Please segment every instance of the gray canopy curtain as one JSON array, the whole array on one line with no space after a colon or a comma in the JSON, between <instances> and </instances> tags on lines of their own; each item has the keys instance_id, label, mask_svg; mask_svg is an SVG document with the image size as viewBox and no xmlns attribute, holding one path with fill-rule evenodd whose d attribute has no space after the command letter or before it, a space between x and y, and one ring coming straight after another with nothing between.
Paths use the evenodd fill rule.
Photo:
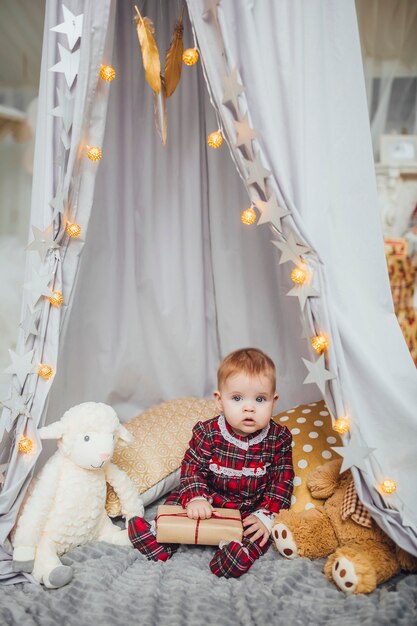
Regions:
<instances>
[{"instance_id":1,"label":"gray canopy curtain","mask_svg":"<svg viewBox=\"0 0 417 626\"><path fill-rule=\"evenodd\" d=\"M87 145L101 145L104 132L109 88L103 81L98 81L100 66L111 58L115 4L108 2L97 3L72 0L65 3L65 8L78 18L74 29L60 2L50 1L46 3L45 20L33 178L30 224L42 232L37 241L47 240L49 244L27 252L20 324L16 350L8 371L11 375L10 398L3 400L4 407L0 420L0 462L4 479L0 494L0 580L18 582L25 579L20 575L14 575L11 565L12 548L9 537L41 451L37 430L45 421L50 391L55 382L58 356L73 301L73 290L78 276L80 256L84 246L92 206L97 166L87 158ZM69 238L65 230L68 222L81 224L82 236L78 239ZM53 296L53 291L63 296L61 307L53 306L48 298ZM43 379L38 373L40 364L50 367L52 376ZM19 443L22 439L30 442L29 455L19 451ZM34 240L31 227L30 244ZM61 25L63 29L51 30Z\"/></svg>"},{"instance_id":2,"label":"gray canopy curtain","mask_svg":"<svg viewBox=\"0 0 417 626\"><path fill-rule=\"evenodd\" d=\"M114 406L122 420L159 401L183 395L207 396L214 390L216 369L221 357L234 348L255 344L273 356L278 368L279 410L324 396L334 419L349 416L352 430L343 438L360 497L380 525L404 548L417 554L416 534L412 527L417 518L415 453L417 376L392 308L377 207L369 126L354 3L344 0L235 2L188 0L184 39L186 47L199 46L201 65L183 69L181 83L167 103L168 139L164 149L154 127L153 95L145 80L130 2L66 2L73 14L85 13L80 44L80 69L75 84L75 110L67 170L68 204L83 228L83 237L49 253L61 269L65 307L48 311L40 333L18 347L22 353L43 342L57 371L42 395L40 381L35 387L30 419L23 414L13 423L17 433L27 424L36 439L36 426L57 419L66 408L85 400L102 400ZM61 149L62 127L56 124L49 135L39 131L32 220L46 228L54 214L48 204L59 183L46 175ZM1 497L3 554L10 554L9 534L37 456L22 460L10 442L11 457ZM58 61L57 38L51 28L62 20L60 4L48 3L38 126L47 122L58 77L47 69ZM139 10L154 21L159 49L164 55L181 8L176 2L143 2ZM114 32L115 80L103 90L96 78L104 61ZM94 141L104 152L100 163L89 163L81 154L93 129ZM317 356L309 344L313 335L325 331L331 343L326 355ZM217 151L206 147L206 134L221 128L225 144ZM291 280L291 270L298 266L307 268L310 281L298 288ZM397 493L384 497L376 488L385 477L397 481ZM259 224L248 227L240 221L241 211L252 206ZM2 577L10 576L10 564L2 564ZM35 253L29 253L27 271L31 272ZM42 191L42 203L35 194L36 184ZM39 165L42 153L49 155L46 164ZM85 21L96 20L94 30ZM2 424L10 417L5 409Z\"/></svg>"}]
</instances>

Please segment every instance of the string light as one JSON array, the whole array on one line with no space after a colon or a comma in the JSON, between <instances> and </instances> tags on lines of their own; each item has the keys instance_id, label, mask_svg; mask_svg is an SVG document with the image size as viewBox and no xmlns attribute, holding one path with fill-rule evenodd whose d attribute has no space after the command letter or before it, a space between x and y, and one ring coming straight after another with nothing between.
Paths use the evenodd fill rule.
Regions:
<instances>
[{"instance_id":1,"label":"string light","mask_svg":"<svg viewBox=\"0 0 417 626\"><path fill-rule=\"evenodd\" d=\"M33 442L30 438L26 437L21 437L18 443L18 451L21 453L25 454L29 454L33 449Z\"/></svg>"},{"instance_id":2,"label":"string light","mask_svg":"<svg viewBox=\"0 0 417 626\"><path fill-rule=\"evenodd\" d=\"M291 275L291 280L296 284L301 285L305 283L308 277L308 274L306 270L301 267L297 267L292 270Z\"/></svg>"},{"instance_id":3,"label":"string light","mask_svg":"<svg viewBox=\"0 0 417 626\"><path fill-rule=\"evenodd\" d=\"M199 58L199 53L197 49L195 48L187 48L183 53L182 57L183 61L187 66L191 66L197 63Z\"/></svg>"},{"instance_id":4,"label":"string light","mask_svg":"<svg viewBox=\"0 0 417 626\"><path fill-rule=\"evenodd\" d=\"M37 372L39 377L45 380L49 380L53 375L53 369L50 365L44 364L40 364Z\"/></svg>"},{"instance_id":5,"label":"string light","mask_svg":"<svg viewBox=\"0 0 417 626\"><path fill-rule=\"evenodd\" d=\"M256 220L257 216L255 211L252 206L242 211L241 216L241 222L247 225L252 225Z\"/></svg>"},{"instance_id":6,"label":"string light","mask_svg":"<svg viewBox=\"0 0 417 626\"><path fill-rule=\"evenodd\" d=\"M69 237L73 238L77 238L81 233L81 228L79 224L73 223L68 222L66 226L66 232Z\"/></svg>"},{"instance_id":7,"label":"string light","mask_svg":"<svg viewBox=\"0 0 417 626\"><path fill-rule=\"evenodd\" d=\"M208 135L207 140L209 147L216 149L220 147L221 146L223 142L223 138L220 130L212 132Z\"/></svg>"},{"instance_id":8,"label":"string light","mask_svg":"<svg viewBox=\"0 0 417 626\"><path fill-rule=\"evenodd\" d=\"M116 72L114 68L112 66L108 65L102 65L100 71L100 77L107 82L109 82L113 81L116 76Z\"/></svg>"},{"instance_id":9,"label":"string light","mask_svg":"<svg viewBox=\"0 0 417 626\"><path fill-rule=\"evenodd\" d=\"M349 418L348 420L345 416L340 418L336 419L332 426L335 431L342 435L346 434L349 431L350 427Z\"/></svg>"},{"instance_id":10,"label":"string light","mask_svg":"<svg viewBox=\"0 0 417 626\"><path fill-rule=\"evenodd\" d=\"M93 161L97 161L101 159L102 157L102 151L99 147L93 146L87 146L87 155L89 159Z\"/></svg>"},{"instance_id":11,"label":"string light","mask_svg":"<svg viewBox=\"0 0 417 626\"><path fill-rule=\"evenodd\" d=\"M392 494L396 491L397 487L396 483L394 480L390 479L384 479L380 485L380 489L383 493L388 495Z\"/></svg>"},{"instance_id":12,"label":"string light","mask_svg":"<svg viewBox=\"0 0 417 626\"><path fill-rule=\"evenodd\" d=\"M319 354L320 354L329 348L329 341L327 337L323 334L321 334L316 336L311 339L311 344L314 350Z\"/></svg>"},{"instance_id":13,"label":"string light","mask_svg":"<svg viewBox=\"0 0 417 626\"><path fill-rule=\"evenodd\" d=\"M64 300L62 293L58 291L52 291L52 294L49 298L48 296L48 300L54 307L58 308L63 304Z\"/></svg>"}]
</instances>

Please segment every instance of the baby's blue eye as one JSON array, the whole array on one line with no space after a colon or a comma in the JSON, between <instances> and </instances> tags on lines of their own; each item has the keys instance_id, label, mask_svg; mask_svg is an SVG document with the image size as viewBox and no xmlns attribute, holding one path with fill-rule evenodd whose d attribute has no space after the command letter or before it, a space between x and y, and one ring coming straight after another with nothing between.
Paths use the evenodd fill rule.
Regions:
<instances>
[{"instance_id":1,"label":"baby's blue eye","mask_svg":"<svg viewBox=\"0 0 417 626\"><path fill-rule=\"evenodd\" d=\"M236 395L231 398L237 402L241 400L243 398L239 395Z\"/></svg>"},{"instance_id":2,"label":"baby's blue eye","mask_svg":"<svg viewBox=\"0 0 417 626\"><path fill-rule=\"evenodd\" d=\"M261 402L260 403L265 401L266 399L266 398L262 396L258 396L256 399L257 402Z\"/></svg>"}]
</instances>

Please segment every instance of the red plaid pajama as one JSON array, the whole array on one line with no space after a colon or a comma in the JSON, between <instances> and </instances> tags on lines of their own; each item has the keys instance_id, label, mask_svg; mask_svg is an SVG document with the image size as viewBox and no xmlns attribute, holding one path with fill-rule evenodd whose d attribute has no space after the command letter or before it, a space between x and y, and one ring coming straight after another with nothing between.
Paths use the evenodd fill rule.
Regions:
<instances>
[{"instance_id":1,"label":"red plaid pajama","mask_svg":"<svg viewBox=\"0 0 417 626\"><path fill-rule=\"evenodd\" d=\"M180 504L185 508L190 500L196 497L206 497L214 507L240 509L243 519L258 510L275 513L290 506L294 475L291 450L291 435L288 429L271 421L269 427L248 437L240 437L234 433L223 417L219 416L205 422L197 423L181 466L180 487L168 496L166 504ZM217 576L238 577L247 571L255 560L269 549L270 540L261 549L259 542L244 538L243 543L233 542L216 551L210 565L211 569ZM176 544L158 544L147 523L141 518L133 518L129 523L129 535L134 546L150 559L167 561L177 549Z\"/></svg>"},{"instance_id":2,"label":"red plaid pajama","mask_svg":"<svg viewBox=\"0 0 417 626\"><path fill-rule=\"evenodd\" d=\"M174 493L181 497L181 503L184 508L192 498L203 496L209 499L215 507L240 509L242 513L263 509L275 513L282 509L289 508L293 487L292 438L288 429L271 421L264 437L259 437L260 430L249 437L242 437L235 434L225 420L221 416L196 424L181 466L180 486Z\"/></svg>"},{"instance_id":3,"label":"red plaid pajama","mask_svg":"<svg viewBox=\"0 0 417 626\"><path fill-rule=\"evenodd\" d=\"M135 548L139 550L148 560L165 561L169 559L178 548L178 544L168 544L158 543L152 531L149 523L143 517L132 517L128 523L128 533L130 540Z\"/></svg>"},{"instance_id":4,"label":"red plaid pajama","mask_svg":"<svg viewBox=\"0 0 417 626\"><path fill-rule=\"evenodd\" d=\"M254 562L267 551L270 545L270 540L262 547L256 542L250 542L245 538L241 546L238 542L231 541L227 546L217 550L210 563L210 569L217 577L234 578L238 578L248 571Z\"/></svg>"}]
</instances>

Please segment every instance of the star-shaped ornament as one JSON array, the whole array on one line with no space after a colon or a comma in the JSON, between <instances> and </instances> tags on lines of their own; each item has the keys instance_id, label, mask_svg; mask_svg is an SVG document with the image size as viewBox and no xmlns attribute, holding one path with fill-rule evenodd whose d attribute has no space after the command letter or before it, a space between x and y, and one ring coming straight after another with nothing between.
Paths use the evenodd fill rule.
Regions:
<instances>
[{"instance_id":1,"label":"star-shaped ornament","mask_svg":"<svg viewBox=\"0 0 417 626\"><path fill-rule=\"evenodd\" d=\"M39 254L42 261L44 262L49 250L54 249L60 248L59 244L56 243L53 238L53 228L51 223L45 230L41 230L36 227L32 225L32 230L34 237L34 241L31 242L26 248L27 251L37 251Z\"/></svg>"},{"instance_id":2,"label":"star-shaped ornament","mask_svg":"<svg viewBox=\"0 0 417 626\"><path fill-rule=\"evenodd\" d=\"M44 275L38 274L40 273L33 269L33 278L29 281L23 285L23 288L30 292L34 299L33 305L34 303L35 305L41 296L51 296L51 290L48 285L52 278L51 274Z\"/></svg>"},{"instance_id":3,"label":"star-shaped ornament","mask_svg":"<svg viewBox=\"0 0 417 626\"><path fill-rule=\"evenodd\" d=\"M331 447L336 453L343 457L343 462L339 472L342 473L354 466L364 471L365 469L365 460L376 448L369 448L364 446L360 446L358 443L351 440L348 445L340 447Z\"/></svg>"},{"instance_id":4,"label":"star-shaped ornament","mask_svg":"<svg viewBox=\"0 0 417 626\"><path fill-rule=\"evenodd\" d=\"M252 140L256 138L257 134L255 130L249 126L248 116L247 112L242 119L238 121L234 121L234 123L237 133L236 139L235 143L237 147L245 147L248 155L252 157L253 154L252 149Z\"/></svg>"},{"instance_id":5,"label":"star-shaped ornament","mask_svg":"<svg viewBox=\"0 0 417 626\"><path fill-rule=\"evenodd\" d=\"M282 228L281 223L282 218L289 214L289 211L279 205L275 196L276 195L271 195L267 201L260 200L255 200L255 205L261 213L261 215L257 223L258 226L262 224L272 223L280 232Z\"/></svg>"},{"instance_id":6,"label":"star-shaped ornament","mask_svg":"<svg viewBox=\"0 0 417 626\"><path fill-rule=\"evenodd\" d=\"M28 402L29 402L33 395L32 393L19 395L15 389L13 388L12 397L7 400L1 402L2 405L10 410L10 414L6 430L10 433L14 421L20 416L18 415L23 415L30 419L31 415L27 406Z\"/></svg>"},{"instance_id":7,"label":"star-shaped ornament","mask_svg":"<svg viewBox=\"0 0 417 626\"><path fill-rule=\"evenodd\" d=\"M19 326L23 329L24 333L24 339L26 343L28 336L32 334L37 337L39 331L38 330L37 324L39 316L39 310L31 307L27 306L26 310L26 314Z\"/></svg>"},{"instance_id":8,"label":"star-shaped ornament","mask_svg":"<svg viewBox=\"0 0 417 626\"><path fill-rule=\"evenodd\" d=\"M238 96L245 91L245 87L238 82L237 67L235 67L229 75L222 76L222 81L224 89L223 97L222 102L224 104L231 103L237 113L238 109Z\"/></svg>"},{"instance_id":9,"label":"star-shaped ornament","mask_svg":"<svg viewBox=\"0 0 417 626\"><path fill-rule=\"evenodd\" d=\"M296 242L294 234L290 232L287 238L287 241L279 242L281 241L271 241L281 252L281 256L278 264L282 264L286 262L291 261L297 265L302 264L302 260L299 256L305 254L310 251L310 248L302 244Z\"/></svg>"},{"instance_id":10,"label":"star-shaped ornament","mask_svg":"<svg viewBox=\"0 0 417 626\"><path fill-rule=\"evenodd\" d=\"M260 156L260 152L256 152L255 157L251 160L246 160L246 164L248 168L247 176L246 181L248 185L254 184L258 184L261 190L265 193L265 184L264 180L271 175L271 171L263 167Z\"/></svg>"},{"instance_id":11,"label":"star-shaped ornament","mask_svg":"<svg viewBox=\"0 0 417 626\"><path fill-rule=\"evenodd\" d=\"M64 214L65 208L65 196L61 184L57 189L55 197L51 200L49 204L54 210L53 219L59 214Z\"/></svg>"},{"instance_id":12,"label":"star-shaped ornament","mask_svg":"<svg viewBox=\"0 0 417 626\"><path fill-rule=\"evenodd\" d=\"M4 484L5 480L5 472L8 466L8 463L4 463L6 464L0 464L0 484Z\"/></svg>"},{"instance_id":13,"label":"star-shaped ornament","mask_svg":"<svg viewBox=\"0 0 417 626\"><path fill-rule=\"evenodd\" d=\"M65 48L65 47L58 43L58 47L61 60L56 64L49 69L49 71L64 73L68 87L71 88L79 69L80 55L80 50L74 51L76 52L71 52Z\"/></svg>"},{"instance_id":14,"label":"star-shaped ornament","mask_svg":"<svg viewBox=\"0 0 417 626\"><path fill-rule=\"evenodd\" d=\"M323 396L325 392L325 382L331 380L337 377L333 373L326 369L325 364L325 360L324 355L321 355L317 361L310 361L304 358L302 358L305 365L309 371L309 373L303 382L303 384L314 383L318 386Z\"/></svg>"},{"instance_id":15,"label":"star-shaped ornament","mask_svg":"<svg viewBox=\"0 0 417 626\"><path fill-rule=\"evenodd\" d=\"M301 309L304 310L305 304L308 297L316 297L320 295L313 287L310 283L305 283L301 285L295 285L286 295L298 297Z\"/></svg>"},{"instance_id":16,"label":"star-shaped ornament","mask_svg":"<svg viewBox=\"0 0 417 626\"><path fill-rule=\"evenodd\" d=\"M62 118L65 131L68 133L71 127L73 122L74 106L74 97L69 94L64 92L61 88L57 88L58 106L54 108L51 112L53 116L60 117Z\"/></svg>"},{"instance_id":17,"label":"star-shaped ornament","mask_svg":"<svg viewBox=\"0 0 417 626\"><path fill-rule=\"evenodd\" d=\"M21 386L23 386L27 376L34 372L34 366L32 361L34 350L32 350L22 355L18 355L17 353L10 349L9 348L9 352L12 362L12 364L2 371L5 373L15 374L16 375Z\"/></svg>"},{"instance_id":18,"label":"star-shaped ornament","mask_svg":"<svg viewBox=\"0 0 417 626\"><path fill-rule=\"evenodd\" d=\"M63 12L65 21L49 30L67 35L68 43L71 51L73 49L77 41L82 35L83 13L76 16L64 5L62 5Z\"/></svg>"}]
</instances>

